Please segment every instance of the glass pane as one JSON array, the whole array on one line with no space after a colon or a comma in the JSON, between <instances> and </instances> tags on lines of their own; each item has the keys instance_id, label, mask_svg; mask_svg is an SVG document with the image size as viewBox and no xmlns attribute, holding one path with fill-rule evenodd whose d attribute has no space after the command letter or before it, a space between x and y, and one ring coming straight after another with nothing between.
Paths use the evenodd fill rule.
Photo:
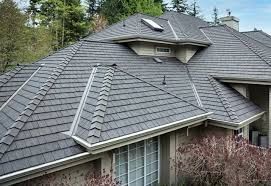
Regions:
<instances>
[{"instance_id":1,"label":"glass pane","mask_svg":"<svg viewBox=\"0 0 271 186\"><path fill-rule=\"evenodd\" d=\"M136 149L132 149L134 150L130 150L129 154L129 158L130 160L134 160L135 159L137 154L136 153Z\"/></svg>"},{"instance_id":2,"label":"glass pane","mask_svg":"<svg viewBox=\"0 0 271 186\"><path fill-rule=\"evenodd\" d=\"M116 165L119 165L119 155L116 154L115 157L115 161Z\"/></svg>"},{"instance_id":3,"label":"glass pane","mask_svg":"<svg viewBox=\"0 0 271 186\"><path fill-rule=\"evenodd\" d=\"M142 179L138 179L136 182L136 185L139 186L143 186L144 184L144 178L140 178Z\"/></svg>"},{"instance_id":4,"label":"glass pane","mask_svg":"<svg viewBox=\"0 0 271 186\"><path fill-rule=\"evenodd\" d=\"M137 169L136 173L137 177L137 178L144 177L144 167Z\"/></svg>"},{"instance_id":5,"label":"glass pane","mask_svg":"<svg viewBox=\"0 0 271 186\"><path fill-rule=\"evenodd\" d=\"M136 161L137 163L137 167L145 166L144 165L144 157L140 157L142 158L138 158Z\"/></svg>"},{"instance_id":6,"label":"glass pane","mask_svg":"<svg viewBox=\"0 0 271 186\"><path fill-rule=\"evenodd\" d=\"M132 160L134 161L130 161L129 168L130 172L132 170L135 170L137 166L136 165L136 160Z\"/></svg>"},{"instance_id":7,"label":"glass pane","mask_svg":"<svg viewBox=\"0 0 271 186\"><path fill-rule=\"evenodd\" d=\"M152 176L152 181L154 181L158 179L158 172L157 171L153 173L152 172L151 178Z\"/></svg>"},{"instance_id":8,"label":"glass pane","mask_svg":"<svg viewBox=\"0 0 271 186\"><path fill-rule=\"evenodd\" d=\"M147 175L146 180L147 185L148 184L151 183L152 179L151 180L151 175Z\"/></svg>"},{"instance_id":9,"label":"glass pane","mask_svg":"<svg viewBox=\"0 0 271 186\"><path fill-rule=\"evenodd\" d=\"M130 180L129 179L130 182L136 180L137 177L136 172L137 171L133 171L129 173L129 178Z\"/></svg>"},{"instance_id":10,"label":"glass pane","mask_svg":"<svg viewBox=\"0 0 271 186\"><path fill-rule=\"evenodd\" d=\"M119 148L120 153L125 152L128 150L128 146L124 146L124 147Z\"/></svg>"},{"instance_id":11,"label":"glass pane","mask_svg":"<svg viewBox=\"0 0 271 186\"><path fill-rule=\"evenodd\" d=\"M119 182L120 180L121 185L126 185L124 184L128 183L128 178L127 174L122 176L119 178Z\"/></svg>"},{"instance_id":12,"label":"glass pane","mask_svg":"<svg viewBox=\"0 0 271 186\"><path fill-rule=\"evenodd\" d=\"M119 160L120 164L126 163L128 160L128 154L126 153L121 153L119 157Z\"/></svg>"},{"instance_id":13,"label":"glass pane","mask_svg":"<svg viewBox=\"0 0 271 186\"><path fill-rule=\"evenodd\" d=\"M139 147L141 148L137 148L136 155L138 157L144 156L144 147Z\"/></svg>"},{"instance_id":14,"label":"glass pane","mask_svg":"<svg viewBox=\"0 0 271 186\"><path fill-rule=\"evenodd\" d=\"M135 149L137 145L136 144L136 143L129 145L129 149L132 150L130 149Z\"/></svg>"},{"instance_id":15,"label":"glass pane","mask_svg":"<svg viewBox=\"0 0 271 186\"><path fill-rule=\"evenodd\" d=\"M136 186L136 181L132 182L130 182L129 186ZM143 185L142 184L142 186L143 186Z\"/></svg>"},{"instance_id":16,"label":"glass pane","mask_svg":"<svg viewBox=\"0 0 271 186\"><path fill-rule=\"evenodd\" d=\"M124 174L128 172L128 163L126 163L121 165L120 166L119 175L120 175Z\"/></svg>"}]
</instances>

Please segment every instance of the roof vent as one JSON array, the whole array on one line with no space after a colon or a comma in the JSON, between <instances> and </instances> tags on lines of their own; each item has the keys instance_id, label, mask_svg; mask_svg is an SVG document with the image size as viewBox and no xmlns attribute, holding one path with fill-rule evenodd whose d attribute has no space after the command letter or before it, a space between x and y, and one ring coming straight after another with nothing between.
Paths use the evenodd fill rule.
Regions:
<instances>
[{"instance_id":1,"label":"roof vent","mask_svg":"<svg viewBox=\"0 0 271 186\"><path fill-rule=\"evenodd\" d=\"M152 59L157 63L162 63L163 61L159 58L156 57Z\"/></svg>"},{"instance_id":2,"label":"roof vent","mask_svg":"<svg viewBox=\"0 0 271 186\"><path fill-rule=\"evenodd\" d=\"M143 18L140 20L146 25L152 29L156 31L161 31L161 33L164 29L164 28L152 20Z\"/></svg>"},{"instance_id":3,"label":"roof vent","mask_svg":"<svg viewBox=\"0 0 271 186\"><path fill-rule=\"evenodd\" d=\"M163 80L162 84L165 85L166 85L166 78L165 74Z\"/></svg>"}]
</instances>

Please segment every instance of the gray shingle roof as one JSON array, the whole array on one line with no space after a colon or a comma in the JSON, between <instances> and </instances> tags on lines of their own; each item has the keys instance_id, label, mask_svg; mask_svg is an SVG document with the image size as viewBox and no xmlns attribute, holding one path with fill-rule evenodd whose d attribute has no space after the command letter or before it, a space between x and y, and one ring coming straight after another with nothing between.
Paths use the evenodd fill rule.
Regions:
<instances>
[{"instance_id":1,"label":"gray shingle roof","mask_svg":"<svg viewBox=\"0 0 271 186\"><path fill-rule=\"evenodd\" d=\"M257 30L255 31L241 32L244 34L252 38L253 39L258 41L271 48L271 37L270 35L266 33L261 30Z\"/></svg>"},{"instance_id":2,"label":"gray shingle roof","mask_svg":"<svg viewBox=\"0 0 271 186\"><path fill-rule=\"evenodd\" d=\"M208 37L213 44L207 48L200 50L187 64L183 64L175 58L161 57L162 63L155 62L151 56L138 56L130 49L123 45L97 41L98 34L60 51L31 65L20 67L0 77L0 105L5 105L0 111L0 175L4 175L9 173L49 162L80 153L86 150L75 142L66 132L71 129L81 101L93 70L97 69L85 101L83 105L75 135L94 143L153 127L199 114L205 112L197 106L199 98L203 108L209 112L213 112L211 119L239 123L261 112L259 108L230 87L216 79L216 76L236 77L271 80L271 72L270 65L263 59L268 58L268 53L265 47L246 36L235 32L225 27L210 27L200 28L196 25L205 26L205 23L195 18L191 19L185 16L182 26L186 27L190 22L194 23L190 29L200 29L192 33L189 37L204 39L201 34ZM118 64L117 68L112 71L111 64ZM163 23L165 19L157 18L159 22ZM108 34L120 31L111 30ZM133 29L128 24L126 29ZM163 84L164 76L166 84ZM13 95L11 100L6 102ZM99 62L100 67L96 67ZM184 30L188 28L180 28Z\"/></svg>"},{"instance_id":3,"label":"gray shingle roof","mask_svg":"<svg viewBox=\"0 0 271 186\"><path fill-rule=\"evenodd\" d=\"M87 102L92 104L94 106L88 107L90 106L85 107L76 132L75 135L91 144L134 133L166 124L178 121L206 113L202 108L191 104L175 95L149 83L118 68L108 68L104 71L103 67L98 67L92 83L96 82L95 76L98 74L97 82L101 83L98 92L99 96L92 97L97 93L96 88L90 89ZM101 81L101 74L103 78Z\"/></svg>"},{"instance_id":4,"label":"gray shingle roof","mask_svg":"<svg viewBox=\"0 0 271 186\"><path fill-rule=\"evenodd\" d=\"M173 13L169 12L160 17L154 17L142 14L138 14L128 17L125 21L121 21L115 24L100 32L94 34L86 38L86 40L97 41L109 41L116 40L137 38L146 39L151 39L164 41L171 42L192 42L204 44L211 44L210 42L199 29L200 26L207 26L207 23L197 18L193 18L184 14L179 14L179 13L174 16L170 15ZM161 32L159 31L155 31L146 25L140 20L143 18L150 19L163 27L165 29Z\"/></svg>"}]
</instances>

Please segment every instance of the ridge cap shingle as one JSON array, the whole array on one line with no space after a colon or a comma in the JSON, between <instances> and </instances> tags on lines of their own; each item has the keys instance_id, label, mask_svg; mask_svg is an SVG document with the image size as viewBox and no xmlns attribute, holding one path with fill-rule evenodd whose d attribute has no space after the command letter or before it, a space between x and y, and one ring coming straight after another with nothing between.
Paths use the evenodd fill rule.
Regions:
<instances>
[{"instance_id":1,"label":"ridge cap shingle","mask_svg":"<svg viewBox=\"0 0 271 186\"><path fill-rule=\"evenodd\" d=\"M71 54L66 56L63 60L53 71L53 72L47 80L40 88L38 92L37 92L35 96L28 104L17 119L16 120L11 126L0 140L0 159L1 159L6 151L12 143L15 138L19 133L25 123L36 109L40 102L46 94L55 81L63 71L65 69L63 68L62 67L60 71L56 70L61 66L65 67L70 61L75 54L81 46L83 42L76 44L71 49Z\"/></svg>"},{"instance_id":2,"label":"ridge cap shingle","mask_svg":"<svg viewBox=\"0 0 271 186\"><path fill-rule=\"evenodd\" d=\"M107 103L109 95L115 70L115 68L109 67L105 74L98 98L98 99L93 116L89 133L88 134L87 141L90 143L95 143L99 141L101 133L102 125L104 118L107 106Z\"/></svg>"},{"instance_id":3,"label":"ridge cap shingle","mask_svg":"<svg viewBox=\"0 0 271 186\"><path fill-rule=\"evenodd\" d=\"M220 87L219 83L217 83L217 81L212 77L208 75L209 76L207 76L210 82L210 83L214 89L220 100L221 100L222 104L231 120L235 121L239 121L239 119L235 112L235 111L232 107L226 96L224 94Z\"/></svg>"},{"instance_id":4,"label":"ridge cap shingle","mask_svg":"<svg viewBox=\"0 0 271 186\"><path fill-rule=\"evenodd\" d=\"M246 41L245 41L239 36L235 33L236 31L235 30L225 25L224 24L224 28L228 31L235 37L239 40L248 48L255 54L263 61L267 64L271 66L271 61L267 60L263 55L262 57L262 54L249 45L251 45L251 44L250 44ZM243 33L242 32L238 32L239 33L243 35L243 36L253 40L258 43L258 44L263 45L262 43L252 38L251 38ZM253 45L255 44L252 44L252 46ZM265 48L265 45L264 46Z\"/></svg>"},{"instance_id":5,"label":"ridge cap shingle","mask_svg":"<svg viewBox=\"0 0 271 186\"><path fill-rule=\"evenodd\" d=\"M23 69L23 66L17 66L16 68L1 75L0 76L0 88L5 84L13 77L21 70Z\"/></svg>"}]
</instances>

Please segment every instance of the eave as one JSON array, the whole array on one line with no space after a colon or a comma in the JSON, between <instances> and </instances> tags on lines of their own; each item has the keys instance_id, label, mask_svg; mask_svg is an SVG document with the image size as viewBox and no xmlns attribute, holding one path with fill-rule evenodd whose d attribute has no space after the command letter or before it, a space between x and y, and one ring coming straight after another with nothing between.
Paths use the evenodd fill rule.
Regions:
<instances>
[{"instance_id":1,"label":"eave","mask_svg":"<svg viewBox=\"0 0 271 186\"><path fill-rule=\"evenodd\" d=\"M255 115L241 122L237 123L226 121L219 120L213 119L209 119L208 124L219 127L235 130L237 130L244 127L257 120L261 118L265 112L261 112L261 113Z\"/></svg>"},{"instance_id":2,"label":"eave","mask_svg":"<svg viewBox=\"0 0 271 186\"><path fill-rule=\"evenodd\" d=\"M229 83L247 84L251 84L264 85L271 85L271 79L258 78L242 77L232 77L224 76L220 76L214 75L216 76L211 76L214 77L216 79L217 79L222 82Z\"/></svg>"},{"instance_id":3,"label":"eave","mask_svg":"<svg viewBox=\"0 0 271 186\"><path fill-rule=\"evenodd\" d=\"M125 43L139 41L154 43L166 44L171 45L192 45L196 46L207 47L211 45L213 43L208 42L191 39L166 39L159 37L146 36L132 35L125 35L127 36L123 36L111 38L109 38L113 41L117 43Z\"/></svg>"},{"instance_id":4,"label":"eave","mask_svg":"<svg viewBox=\"0 0 271 186\"><path fill-rule=\"evenodd\" d=\"M77 136L72 136L73 139L78 143L84 147L92 154L96 154L110 150L126 145L140 141L153 137L157 136L177 130L185 127L192 126L199 123L207 120L208 118L212 113L211 112L196 116L182 120L160 126L153 128L141 131L127 135L109 140L92 144L84 140Z\"/></svg>"}]
</instances>

